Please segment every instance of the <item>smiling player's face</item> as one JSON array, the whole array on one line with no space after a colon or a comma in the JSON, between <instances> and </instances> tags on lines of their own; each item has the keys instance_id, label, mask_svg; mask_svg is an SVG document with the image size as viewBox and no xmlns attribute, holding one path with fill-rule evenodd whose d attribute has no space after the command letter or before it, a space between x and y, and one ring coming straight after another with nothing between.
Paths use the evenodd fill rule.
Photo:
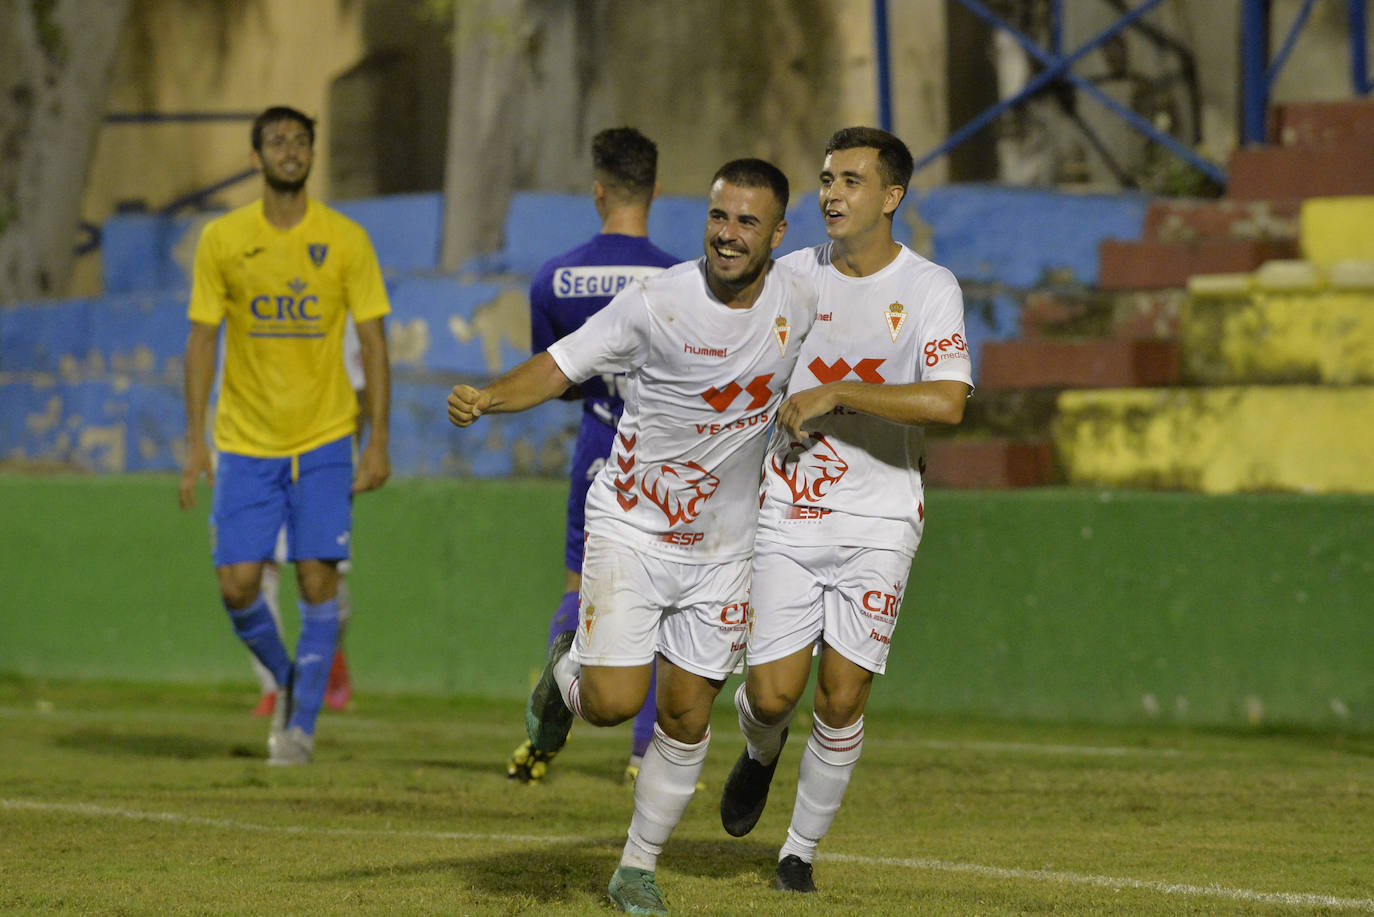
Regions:
<instances>
[{"instance_id":1,"label":"smiling player's face","mask_svg":"<svg viewBox=\"0 0 1374 917\"><path fill-rule=\"evenodd\" d=\"M785 229L781 208L771 189L764 187L746 187L729 183L723 179L715 181L710 191L704 243L707 271L713 281L723 287L737 290L746 287L759 276L769 261L775 247L781 242Z\"/></svg>"},{"instance_id":2,"label":"smiling player's face","mask_svg":"<svg viewBox=\"0 0 1374 917\"><path fill-rule=\"evenodd\" d=\"M313 160L313 147L309 132L304 125L292 118L267 123L262 130L261 150L254 153L255 162L262 171L266 182L274 191L295 192L303 188L310 171Z\"/></svg>"}]
</instances>

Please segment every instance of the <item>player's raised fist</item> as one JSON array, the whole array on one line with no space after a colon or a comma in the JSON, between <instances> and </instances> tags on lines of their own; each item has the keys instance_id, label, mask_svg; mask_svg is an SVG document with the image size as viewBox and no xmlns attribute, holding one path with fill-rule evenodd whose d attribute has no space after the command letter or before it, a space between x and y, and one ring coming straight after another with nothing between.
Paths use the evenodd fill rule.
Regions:
<instances>
[{"instance_id":1,"label":"player's raised fist","mask_svg":"<svg viewBox=\"0 0 1374 917\"><path fill-rule=\"evenodd\" d=\"M459 427L465 427L471 424L484 413L491 402L491 395L484 391L462 383L453 387L448 399L448 415L450 422Z\"/></svg>"}]
</instances>

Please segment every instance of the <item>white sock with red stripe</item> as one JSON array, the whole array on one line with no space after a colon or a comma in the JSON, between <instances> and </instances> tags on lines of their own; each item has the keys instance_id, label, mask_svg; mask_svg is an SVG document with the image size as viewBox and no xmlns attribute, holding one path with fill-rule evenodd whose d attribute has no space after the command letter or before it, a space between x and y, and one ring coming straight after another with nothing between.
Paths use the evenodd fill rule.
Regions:
<instances>
[{"instance_id":1,"label":"white sock with red stripe","mask_svg":"<svg viewBox=\"0 0 1374 917\"><path fill-rule=\"evenodd\" d=\"M580 701L580 665L573 660L570 653L565 653L554 665L554 676L564 702L568 707L579 719L583 719Z\"/></svg>"},{"instance_id":2,"label":"white sock with red stripe","mask_svg":"<svg viewBox=\"0 0 1374 917\"><path fill-rule=\"evenodd\" d=\"M862 715L853 725L836 729L826 725L813 715L813 727L801 762L796 800L787 839L779 854L779 860L788 855L795 855L808 862L813 862L819 841L828 831L840 806L855 766L861 754L864 728Z\"/></svg>"},{"instance_id":3,"label":"white sock with red stripe","mask_svg":"<svg viewBox=\"0 0 1374 917\"><path fill-rule=\"evenodd\" d=\"M710 730L700 742L693 744L683 743L668 737L655 723L653 739L645 755L635 782L634 811L620 865L654 871L658 857L693 795L703 767L710 739Z\"/></svg>"},{"instance_id":4,"label":"white sock with red stripe","mask_svg":"<svg viewBox=\"0 0 1374 917\"><path fill-rule=\"evenodd\" d=\"M792 712L780 723L773 725L765 724L756 717L749 703L745 684L741 683L734 695L734 702L737 710L739 726L746 742L746 749L750 757L761 764L767 765L774 761L780 752L783 732L792 719Z\"/></svg>"}]
</instances>

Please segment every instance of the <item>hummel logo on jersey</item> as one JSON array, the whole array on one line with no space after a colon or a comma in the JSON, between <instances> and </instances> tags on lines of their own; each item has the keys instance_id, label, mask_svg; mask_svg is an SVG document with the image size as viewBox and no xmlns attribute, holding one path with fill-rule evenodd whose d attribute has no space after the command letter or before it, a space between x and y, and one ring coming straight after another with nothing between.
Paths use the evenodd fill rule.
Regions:
<instances>
[{"instance_id":1,"label":"hummel logo on jersey","mask_svg":"<svg viewBox=\"0 0 1374 917\"><path fill-rule=\"evenodd\" d=\"M265 251L264 246L256 246L244 252L243 257L246 259L251 258Z\"/></svg>"},{"instance_id":2,"label":"hummel logo on jersey","mask_svg":"<svg viewBox=\"0 0 1374 917\"><path fill-rule=\"evenodd\" d=\"M684 344L683 352L697 355L723 358L728 355L728 348L718 348L705 346L699 347L689 344Z\"/></svg>"},{"instance_id":3,"label":"hummel logo on jersey","mask_svg":"<svg viewBox=\"0 0 1374 917\"><path fill-rule=\"evenodd\" d=\"M741 392L747 392L752 396L752 400L743 410L756 410L766 405L773 393L768 385L774 375L771 373L757 376L742 388L737 381L733 381L723 389L712 387L700 396L716 411L721 413L728 410Z\"/></svg>"},{"instance_id":4,"label":"hummel logo on jersey","mask_svg":"<svg viewBox=\"0 0 1374 917\"><path fill-rule=\"evenodd\" d=\"M878 370L885 361L881 358L864 358L852 366L843 358L839 358L834 363L828 364L818 357L808 363L808 368L821 384L838 381L844 378L852 371L862 382L882 383L886 381Z\"/></svg>"}]
</instances>

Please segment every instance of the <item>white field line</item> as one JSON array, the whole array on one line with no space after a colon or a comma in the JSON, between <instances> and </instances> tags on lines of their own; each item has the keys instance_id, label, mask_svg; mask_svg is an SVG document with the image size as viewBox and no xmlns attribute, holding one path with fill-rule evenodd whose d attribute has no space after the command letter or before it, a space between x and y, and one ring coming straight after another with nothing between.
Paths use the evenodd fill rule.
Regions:
<instances>
[{"instance_id":1,"label":"white field line","mask_svg":"<svg viewBox=\"0 0 1374 917\"><path fill-rule=\"evenodd\" d=\"M821 852L819 860L876 867L969 874L990 879L1055 883L1120 890L1129 889L1155 892L1166 896L1215 898L1232 901L1300 908L1320 908L1374 913L1374 898L1346 898L1321 894L1290 892L1266 892L1213 885L1194 885L1042 869L1000 867L923 858L875 857ZM113 818L225 829L292 834L408 837L435 840L458 840L526 844L595 844L603 841L586 837L356 828L327 828L303 825L266 825L229 819L208 818L173 812L150 812L80 803L68 803L18 799L0 799L0 810L55 812L101 818Z\"/></svg>"}]
</instances>

